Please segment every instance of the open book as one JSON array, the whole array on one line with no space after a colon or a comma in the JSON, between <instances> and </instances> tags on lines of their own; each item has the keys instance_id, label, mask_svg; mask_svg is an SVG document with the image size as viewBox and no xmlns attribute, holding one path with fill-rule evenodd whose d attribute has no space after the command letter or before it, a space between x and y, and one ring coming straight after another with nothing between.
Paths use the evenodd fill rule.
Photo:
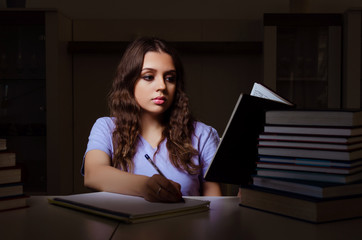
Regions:
<instances>
[{"instance_id":1,"label":"open book","mask_svg":"<svg viewBox=\"0 0 362 240\"><path fill-rule=\"evenodd\" d=\"M184 198L185 203L182 202L178 203L160 203L148 202L143 198L139 197L106 192L96 192L92 193L78 194L73 195L54 197L48 199L49 203L98 215L122 221L126 223L136 223L176 216L199 212L208 210L210 202L201 200Z\"/></svg>"},{"instance_id":2,"label":"open book","mask_svg":"<svg viewBox=\"0 0 362 240\"><path fill-rule=\"evenodd\" d=\"M274 92L261 84L255 83L250 95L241 93L238 99L227 125L225 129L218 147L211 164L204 175L205 180L239 185L246 184L251 180L251 176L255 170L258 153L257 148L258 136L263 130L265 119L265 113L267 110L284 109L289 109L295 106L292 103L279 96Z\"/></svg>"},{"instance_id":3,"label":"open book","mask_svg":"<svg viewBox=\"0 0 362 240\"><path fill-rule=\"evenodd\" d=\"M250 94L252 96L268 99L286 104L292 106L294 104L285 99L280 96L270 89L263 85L258 83L254 83L253 87Z\"/></svg>"}]
</instances>

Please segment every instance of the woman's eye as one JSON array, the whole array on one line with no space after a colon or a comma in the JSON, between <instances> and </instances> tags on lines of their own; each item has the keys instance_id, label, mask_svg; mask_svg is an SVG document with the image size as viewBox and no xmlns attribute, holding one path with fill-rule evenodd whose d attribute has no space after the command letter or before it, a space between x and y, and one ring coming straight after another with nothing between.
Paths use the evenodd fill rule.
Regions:
<instances>
[{"instance_id":1,"label":"woman's eye","mask_svg":"<svg viewBox=\"0 0 362 240\"><path fill-rule=\"evenodd\" d=\"M155 78L151 75L146 75L142 77L144 80L149 81L153 80Z\"/></svg>"},{"instance_id":2,"label":"woman's eye","mask_svg":"<svg viewBox=\"0 0 362 240\"><path fill-rule=\"evenodd\" d=\"M167 76L165 77L166 81L171 82L175 82L176 80L176 76L170 75L171 76Z\"/></svg>"}]
</instances>

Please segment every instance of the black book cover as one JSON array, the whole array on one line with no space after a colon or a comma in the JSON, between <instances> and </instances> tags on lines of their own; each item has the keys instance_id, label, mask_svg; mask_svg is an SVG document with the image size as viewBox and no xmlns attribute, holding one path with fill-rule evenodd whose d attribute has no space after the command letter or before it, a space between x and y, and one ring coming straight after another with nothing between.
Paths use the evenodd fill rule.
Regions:
<instances>
[{"instance_id":1,"label":"black book cover","mask_svg":"<svg viewBox=\"0 0 362 240\"><path fill-rule=\"evenodd\" d=\"M262 133L265 122L265 113L267 110L286 109L290 109L294 107L283 103L263 98L252 96L248 94L241 94L237 102L233 112L226 127L220 143L211 164L204 177L206 181L210 181L217 182L240 185L249 183L251 179L251 175L255 173L256 163L258 156L257 144L259 134Z\"/></svg>"}]
</instances>

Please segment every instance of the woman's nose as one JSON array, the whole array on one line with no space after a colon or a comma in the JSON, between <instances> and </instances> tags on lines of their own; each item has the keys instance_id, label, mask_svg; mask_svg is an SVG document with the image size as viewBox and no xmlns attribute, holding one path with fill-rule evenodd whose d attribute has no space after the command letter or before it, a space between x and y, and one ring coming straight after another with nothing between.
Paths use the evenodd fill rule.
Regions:
<instances>
[{"instance_id":1,"label":"woman's nose","mask_svg":"<svg viewBox=\"0 0 362 240\"><path fill-rule=\"evenodd\" d=\"M157 89L158 89L162 90L166 88L166 84L164 79L162 78L164 77L157 77L156 81L156 85Z\"/></svg>"}]
</instances>

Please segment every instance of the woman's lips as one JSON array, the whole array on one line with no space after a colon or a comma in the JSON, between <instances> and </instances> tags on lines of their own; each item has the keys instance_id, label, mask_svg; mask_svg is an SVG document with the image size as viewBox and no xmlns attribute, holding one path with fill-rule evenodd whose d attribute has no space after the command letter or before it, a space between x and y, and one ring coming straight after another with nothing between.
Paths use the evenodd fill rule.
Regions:
<instances>
[{"instance_id":1,"label":"woman's lips","mask_svg":"<svg viewBox=\"0 0 362 240\"><path fill-rule=\"evenodd\" d=\"M155 97L157 98L153 98L152 100L155 104L159 105L163 104L166 100L166 98L164 97Z\"/></svg>"}]
</instances>

